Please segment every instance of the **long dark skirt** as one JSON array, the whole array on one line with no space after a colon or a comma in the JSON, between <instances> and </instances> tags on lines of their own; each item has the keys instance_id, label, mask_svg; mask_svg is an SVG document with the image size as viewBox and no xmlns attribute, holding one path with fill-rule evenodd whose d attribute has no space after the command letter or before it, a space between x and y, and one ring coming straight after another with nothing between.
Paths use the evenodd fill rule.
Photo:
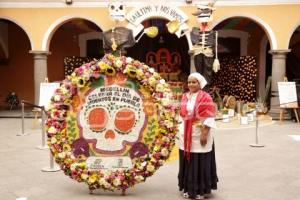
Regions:
<instances>
[{"instance_id":1,"label":"long dark skirt","mask_svg":"<svg viewBox=\"0 0 300 200\"><path fill-rule=\"evenodd\" d=\"M212 151L207 153L190 153L190 160L184 159L184 150L179 150L179 172L178 177L179 183L178 183L180 191L187 192L190 197L193 198L198 195L210 194L212 189L217 190L217 185L218 179L216 169L215 150L213 144Z\"/></svg>"}]
</instances>

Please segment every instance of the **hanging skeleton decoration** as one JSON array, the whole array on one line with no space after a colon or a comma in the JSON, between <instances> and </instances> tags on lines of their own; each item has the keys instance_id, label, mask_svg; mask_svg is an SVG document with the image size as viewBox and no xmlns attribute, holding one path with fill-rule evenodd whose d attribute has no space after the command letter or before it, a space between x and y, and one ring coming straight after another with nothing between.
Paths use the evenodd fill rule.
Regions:
<instances>
[{"instance_id":1,"label":"hanging skeleton decoration","mask_svg":"<svg viewBox=\"0 0 300 200\"><path fill-rule=\"evenodd\" d=\"M191 41L194 46L192 51L194 59L195 69L205 77L208 83L208 89L211 82L212 71L217 72L219 69L219 62L217 58L217 49L216 52L216 58L214 62L214 49L217 48L217 33L214 31L208 30L208 22L212 21L213 19L212 13L214 9L213 6L215 2L206 5L198 5L197 10L193 15L197 17L197 19L200 24L199 28L193 27L191 34Z\"/></svg>"},{"instance_id":2,"label":"hanging skeleton decoration","mask_svg":"<svg viewBox=\"0 0 300 200\"><path fill-rule=\"evenodd\" d=\"M125 27L115 27L103 33L103 46L105 53L111 53L119 55L125 55L126 53L125 48L127 48L131 47L140 40L145 33L148 37L153 38L157 36L158 34L158 28L153 26L150 27L147 28L146 27L137 39L135 39L136 34L133 33L133 30L130 29ZM116 23L119 21L124 21L125 19L125 7L122 3L118 2L113 2L109 4L109 10L110 16Z\"/></svg>"},{"instance_id":3,"label":"hanging skeleton decoration","mask_svg":"<svg viewBox=\"0 0 300 200\"><path fill-rule=\"evenodd\" d=\"M122 54L122 55L126 54L125 48L131 47L135 44L135 40L133 35L132 30L124 27L115 27L103 33L103 48L105 52L105 53ZM109 4L109 12L110 16L116 23L119 21L124 21L125 19L125 7L122 3L118 2L113 2Z\"/></svg>"}]
</instances>

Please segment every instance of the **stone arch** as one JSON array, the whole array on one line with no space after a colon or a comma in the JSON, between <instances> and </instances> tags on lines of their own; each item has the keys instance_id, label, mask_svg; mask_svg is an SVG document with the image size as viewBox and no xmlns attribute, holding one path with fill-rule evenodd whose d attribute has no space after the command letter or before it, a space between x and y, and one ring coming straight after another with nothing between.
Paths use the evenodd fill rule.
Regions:
<instances>
[{"instance_id":1,"label":"stone arch","mask_svg":"<svg viewBox=\"0 0 300 200\"><path fill-rule=\"evenodd\" d=\"M231 14L223 17L213 22L212 26L211 30L212 29L216 26L221 22L227 19L235 17L244 17L254 21L260 25L266 33L267 36L270 42L270 45L272 50L276 50L278 48L278 44L274 33L271 27L265 22L261 19L255 15L247 13L234 13L236 14Z\"/></svg>"},{"instance_id":2,"label":"stone arch","mask_svg":"<svg viewBox=\"0 0 300 200\"><path fill-rule=\"evenodd\" d=\"M56 30L62 25L67 22L77 18L84 19L94 23L95 24L102 30L101 26L93 19L89 17L84 15L72 14L73 15L69 15L63 16L58 19L50 25L48 29L44 35L42 42L42 50L45 51L49 51L49 47L51 39Z\"/></svg>"},{"instance_id":3,"label":"stone arch","mask_svg":"<svg viewBox=\"0 0 300 200\"><path fill-rule=\"evenodd\" d=\"M1 16L0 14L0 20L3 19L10 21L14 23L18 26L24 31L26 35L29 40L30 44L30 48L33 49L34 49L34 45L29 33L22 25L15 20L11 18L5 16ZM8 49L7 50L8 52Z\"/></svg>"},{"instance_id":4,"label":"stone arch","mask_svg":"<svg viewBox=\"0 0 300 200\"><path fill-rule=\"evenodd\" d=\"M296 24L295 25L291 30L293 31L289 32L289 34L287 38L287 43L285 48L288 49L289 49L289 45L290 45L293 34L299 27L300 26L300 22Z\"/></svg>"}]
</instances>

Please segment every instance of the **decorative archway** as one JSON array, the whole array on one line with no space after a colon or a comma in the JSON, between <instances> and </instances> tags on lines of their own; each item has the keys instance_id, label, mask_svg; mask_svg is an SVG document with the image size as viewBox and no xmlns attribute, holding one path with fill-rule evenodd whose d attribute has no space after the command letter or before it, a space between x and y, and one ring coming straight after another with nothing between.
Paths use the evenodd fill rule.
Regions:
<instances>
[{"instance_id":1,"label":"decorative archway","mask_svg":"<svg viewBox=\"0 0 300 200\"><path fill-rule=\"evenodd\" d=\"M26 35L29 40L31 49L34 49L34 44L32 40L28 31L19 23L15 20L11 18L5 16L1 16L0 14L0 20L2 19L10 21L14 23L18 26L24 31ZM8 52L8 49L7 50Z\"/></svg>"},{"instance_id":2,"label":"decorative archway","mask_svg":"<svg viewBox=\"0 0 300 200\"><path fill-rule=\"evenodd\" d=\"M212 30L215 26L216 26L221 22L227 19L235 17L244 17L254 21L260 25L262 27L266 34L270 42L271 49L274 50L278 48L278 44L274 33L271 27L261 19L256 16L252 14L244 13L237 13L229 15L223 17L219 19L214 21L211 27Z\"/></svg>"},{"instance_id":3,"label":"decorative archway","mask_svg":"<svg viewBox=\"0 0 300 200\"><path fill-rule=\"evenodd\" d=\"M42 50L45 51L49 51L49 47L51 39L56 30L63 24L74 19L78 18L87 20L96 24L102 31L101 26L100 26L91 18L87 16L79 15L66 15L68 16L64 16L56 20L55 22L50 25L48 29L44 35L42 43Z\"/></svg>"},{"instance_id":4,"label":"decorative archway","mask_svg":"<svg viewBox=\"0 0 300 200\"><path fill-rule=\"evenodd\" d=\"M299 29L300 25L300 22L296 24L295 25L291 30L291 32L290 32L288 37L286 38L288 38L286 46L286 49L290 49L289 48L291 41L293 35L296 30Z\"/></svg>"}]
</instances>

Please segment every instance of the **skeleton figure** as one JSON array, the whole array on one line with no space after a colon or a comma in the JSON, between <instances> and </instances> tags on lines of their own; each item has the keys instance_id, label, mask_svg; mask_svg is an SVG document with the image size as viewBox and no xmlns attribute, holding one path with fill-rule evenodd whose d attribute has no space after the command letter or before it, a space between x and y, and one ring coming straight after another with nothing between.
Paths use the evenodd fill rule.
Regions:
<instances>
[{"instance_id":1,"label":"skeleton figure","mask_svg":"<svg viewBox=\"0 0 300 200\"><path fill-rule=\"evenodd\" d=\"M205 88L206 92L210 86L213 69L214 58L215 40L215 31L210 31L207 27L209 22L213 20L212 13L214 9L210 4L208 5L198 5L197 12L193 13L197 18L197 19L200 24L200 28L193 27L191 34L191 39L193 46L192 54L193 54L196 71L200 73L204 76L208 83Z\"/></svg>"},{"instance_id":2,"label":"skeleton figure","mask_svg":"<svg viewBox=\"0 0 300 200\"><path fill-rule=\"evenodd\" d=\"M105 53L122 54L123 56L126 52L125 53L125 48L132 47L135 43L135 41L132 30L129 29L124 27L115 27L103 33L103 46ZM109 13L111 18L116 22L125 20L125 7L122 3L118 2L113 2L109 4Z\"/></svg>"}]
</instances>

